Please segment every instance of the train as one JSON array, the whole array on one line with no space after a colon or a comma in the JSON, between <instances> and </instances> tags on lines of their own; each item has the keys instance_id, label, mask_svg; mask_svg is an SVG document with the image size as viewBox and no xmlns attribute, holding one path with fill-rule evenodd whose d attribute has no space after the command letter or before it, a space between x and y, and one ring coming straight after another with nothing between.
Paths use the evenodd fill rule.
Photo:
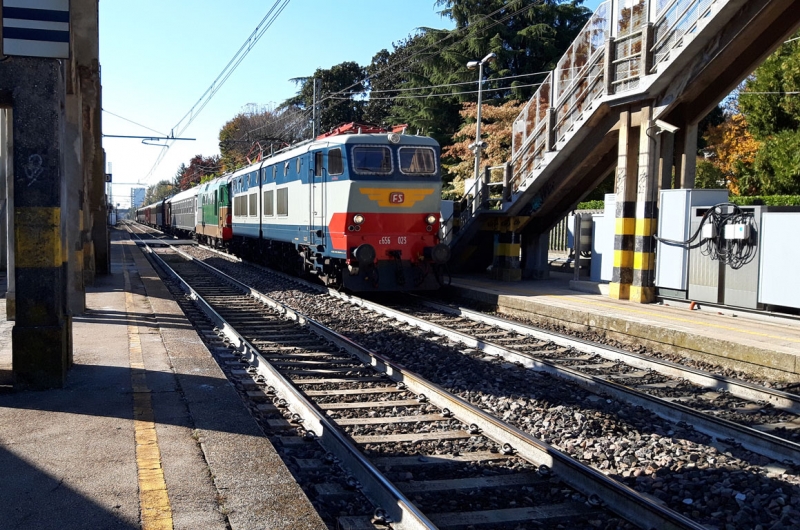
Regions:
<instances>
[{"instance_id":1,"label":"train","mask_svg":"<svg viewBox=\"0 0 800 530\"><path fill-rule=\"evenodd\" d=\"M235 254L289 272L316 276L326 285L356 292L434 290L442 286L451 249L439 239L441 188L440 148L435 139L356 124L348 124L307 142L285 149L260 161L137 210L136 221L181 236L191 237L210 246L229 250Z\"/></svg>"}]
</instances>

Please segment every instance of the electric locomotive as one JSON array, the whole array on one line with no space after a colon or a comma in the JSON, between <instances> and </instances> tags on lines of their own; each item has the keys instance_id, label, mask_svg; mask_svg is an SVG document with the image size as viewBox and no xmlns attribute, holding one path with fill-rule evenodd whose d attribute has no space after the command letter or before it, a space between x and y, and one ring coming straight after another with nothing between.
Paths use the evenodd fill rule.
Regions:
<instances>
[{"instance_id":1,"label":"electric locomotive","mask_svg":"<svg viewBox=\"0 0 800 530\"><path fill-rule=\"evenodd\" d=\"M450 251L439 239L441 183L438 142L428 137L406 135L350 124L302 145L286 150L262 162L234 173L231 178L233 237L234 249L258 254L275 264L316 275L327 284L356 291L384 291L436 289L440 286Z\"/></svg>"},{"instance_id":2,"label":"electric locomotive","mask_svg":"<svg viewBox=\"0 0 800 530\"><path fill-rule=\"evenodd\" d=\"M198 186L195 194L186 191L166 201L168 208L188 214L184 207L194 199L196 212L194 233L199 240L216 247L230 248L236 254L291 272L315 275L327 285L358 291L407 291L436 289L441 286L450 254L449 246L439 241L441 184L439 144L431 138L401 134L370 126L348 124L306 143L286 149L264 160ZM148 214L153 206L143 207L140 222L152 223ZM181 218L181 226L188 222L187 216Z\"/></svg>"}]
</instances>

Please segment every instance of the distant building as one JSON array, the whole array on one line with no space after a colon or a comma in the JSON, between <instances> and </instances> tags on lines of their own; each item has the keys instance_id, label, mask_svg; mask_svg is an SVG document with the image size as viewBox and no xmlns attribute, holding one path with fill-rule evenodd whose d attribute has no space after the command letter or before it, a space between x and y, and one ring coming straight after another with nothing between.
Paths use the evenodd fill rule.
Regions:
<instances>
[{"instance_id":1,"label":"distant building","mask_svg":"<svg viewBox=\"0 0 800 530\"><path fill-rule=\"evenodd\" d=\"M143 203L145 198L146 188L131 188L131 207L136 208L140 207Z\"/></svg>"}]
</instances>

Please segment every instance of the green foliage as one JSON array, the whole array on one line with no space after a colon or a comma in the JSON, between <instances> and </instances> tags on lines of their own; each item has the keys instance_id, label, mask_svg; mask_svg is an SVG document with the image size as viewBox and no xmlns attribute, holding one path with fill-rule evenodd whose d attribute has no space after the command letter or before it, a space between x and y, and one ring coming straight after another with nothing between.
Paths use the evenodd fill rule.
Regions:
<instances>
[{"instance_id":1,"label":"green foliage","mask_svg":"<svg viewBox=\"0 0 800 530\"><path fill-rule=\"evenodd\" d=\"M757 139L762 140L785 130L797 130L800 126L800 99L795 95L786 93L800 91L800 40L795 40L784 44L763 63L745 83L744 89L739 96L739 105L751 128L751 132Z\"/></svg>"},{"instance_id":2,"label":"green foliage","mask_svg":"<svg viewBox=\"0 0 800 530\"><path fill-rule=\"evenodd\" d=\"M733 196L729 198L729 201L740 206L757 205L776 206L800 206L800 195L773 195L769 196L752 196L748 197L744 196Z\"/></svg>"},{"instance_id":3,"label":"green foliage","mask_svg":"<svg viewBox=\"0 0 800 530\"><path fill-rule=\"evenodd\" d=\"M726 177L722 170L708 160L702 160L697 162L695 181L695 187L703 189L720 189L726 187Z\"/></svg>"},{"instance_id":4,"label":"green foliage","mask_svg":"<svg viewBox=\"0 0 800 530\"><path fill-rule=\"evenodd\" d=\"M757 153L754 164L755 174L760 177L760 184L759 189L765 194L794 194L800 192L800 132L793 130L784 130L767 139Z\"/></svg>"},{"instance_id":5,"label":"green foliage","mask_svg":"<svg viewBox=\"0 0 800 530\"><path fill-rule=\"evenodd\" d=\"M605 204L604 200L592 200L579 203L576 209L579 210L600 210L604 209Z\"/></svg>"},{"instance_id":6,"label":"green foliage","mask_svg":"<svg viewBox=\"0 0 800 530\"><path fill-rule=\"evenodd\" d=\"M171 182L167 180L162 180L156 184L148 187L145 193L144 205L149 205L167 198L173 195L177 191L177 187Z\"/></svg>"},{"instance_id":7,"label":"green foliage","mask_svg":"<svg viewBox=\"0 0 800 530\"><path fill-rule=\"evenodd\" d=\"M326 131L332 129L343 123L364 121L364 108L366 104L364 100L359 98L364 94L366 89L362 83L366 75L366 70L353 61L347 61L334 66L329 69L317 69L312 76L292 79L300 88L297 95L283 103L283 107L309 111L307 115L310 120L314 99L314 79L321 80L321 93L320 131Z\"/></svg>"}]
</instances>

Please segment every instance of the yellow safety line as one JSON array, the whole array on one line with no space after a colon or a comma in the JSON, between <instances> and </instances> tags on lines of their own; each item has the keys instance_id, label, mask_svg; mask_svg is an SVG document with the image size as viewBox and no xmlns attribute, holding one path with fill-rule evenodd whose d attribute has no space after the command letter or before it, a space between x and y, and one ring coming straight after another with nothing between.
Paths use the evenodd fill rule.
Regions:
<instances>
[{"instance_id":1,"label":"yellow safety line","mask_svg":"<svg viewBox=\"0 0 800 530\"><path fill-rule=\"evenodd\" d=\"M128 334L132 389L134 398L134 422L139 492L141 525L143 530L173 530L172 514L163 471L155 426L150 390L147 385L138 326L132 322L131 317L134 307L129 274L126 269L124 273L126 300L126 309L129 321Z\"/></svg>"}]
</instances>

